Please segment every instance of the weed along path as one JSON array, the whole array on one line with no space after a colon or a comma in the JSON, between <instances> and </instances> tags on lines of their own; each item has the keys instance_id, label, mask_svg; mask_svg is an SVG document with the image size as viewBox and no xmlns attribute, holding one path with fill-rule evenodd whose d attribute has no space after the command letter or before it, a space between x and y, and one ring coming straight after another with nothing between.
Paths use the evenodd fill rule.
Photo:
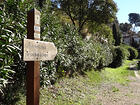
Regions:
<instances>
[{"instance_id":1,"label":"weed along path","mask_svg":"<svg viewBox=\"0 0 140 105\"><path fill-rule=\"evenodd\" d=\"M82 76L77 76L73 78L64 78L58 81L55 85L49 86L45 88L41 88L40 93L40 105L140 105L140 77L138 73L133 70L128 70L130 67L131 63L136 62L132 61L126 61L124 65L118 68L113 68L115 69L110 68L106 68L100 72L94 70L86 72L86 75ZM25 105L25 96L23 96L19 102L15 105Z\"/></svg>"}]
</instances>

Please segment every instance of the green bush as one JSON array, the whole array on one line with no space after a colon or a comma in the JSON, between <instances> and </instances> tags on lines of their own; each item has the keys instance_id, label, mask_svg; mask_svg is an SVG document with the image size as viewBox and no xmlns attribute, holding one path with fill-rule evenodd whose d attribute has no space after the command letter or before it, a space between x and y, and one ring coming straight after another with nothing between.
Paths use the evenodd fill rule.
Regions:
<instances>
[{"instance_id":1,"label":"green bush","mask_svg":"<svg viewBox=\"0 0 140 105\"><path fill-rule=\"evenodd\" d=\"M117 46L118 47L114 47L112 50L113 54L113 61L109 66L114 68L119 67L123 64L123 62L126 58L126 54L125 56L126 51L123 47Z\"/></svg>"},{"instance_id":2,"label":"green bush","mask_svg":"<svg viewBox=\"0 0 140 105\"><path fill-rule=\"evenodd\" d=\"M129 59L130 55L130 53L128 49L129 47L130 49L130 46L123 44L119 45L124 49L125 57L125 59Z\"/></svg>"},{"instance_id":3,"label":"green bush","mask_svg":"<svg viewBox=\"0 0 140 105\"><path fill-rule=\"evenodd\" d=\"M26 32L27 15L27 11L31 8L32 8L31 4L27 3L29 1L15 0L5 0L2 2L0 2L0 49L0 91L0 105L14 105L15 103L19 98L19 91L23 89L23 86L25 89L25 83L26 70L26 66L25 62L22 61L22 49L21 51L22 45L22 40L25 36L26 38L27 30Z\"/></svg>"},{"instance_id":4,"label":"green bush","mask_svg":"<svg viewBox=\"0 0 140 105\"><path fill-rule=\"evenodd\" d=\"M138 57L138 52L135 48L131 47L129 48L128 49L129 53L130 52L129 60L132 60Z\"/></svg>"},{"instance_id":5,"label":"green bush","mask_svg":"<svg viewBox=\"0 0 140 105\"><path fill-rule=\"evenodd\" d=\"M104 43L104 44L99 43L100 45L100 50L98 50L98 54L97 55L99 54L99 63L98 61L97 69L101 69L107 66L111 63L113 59L113 55L111 51L111 46L109 46L109 45ZM96 43L97 43L97 42L96 41ZM97 50L97 49L96 48L96 50ZM96 55L95 54L95 56L96 56Z\"/></svg>"},{"instance_id":6,"label":"green bush","mask_svg":"<svg viewBox=\"0 0 140 105\"><path fill-rule=\"evenodd\" d=\"M138 51L133 47L126 45L122 45L122 47L123 47L129 51L130 55L128 57L129 60L132 60L138 57Z\"/></svg>"},{"instance_id":7,"label":"green bush","mask_svg":"<svg viewBox=\"0 0 140 105\"><path fill-rule=\"evenodd\" d=\"M56 78L66 75L72 75L76 73L83 73L83 72L93 68L102 68L108 65L112 62L112 54L109 46L107 43L103 43L103 44L94 40L88 40L90 41L83 40L79 34L77 28L72 25L63 23L63 24L59 21L58 17L56 17L54 12L45 11L48 12L43 14L42 13L42 17L41 21L42 25L41 24L42 34L42 40L54 42L54 43L57 47L58 51L58 53L54 61L44 62L42 64L41 71L41 75L42 85L47 84L56 80Z\"/></svg>"}]
</instances>

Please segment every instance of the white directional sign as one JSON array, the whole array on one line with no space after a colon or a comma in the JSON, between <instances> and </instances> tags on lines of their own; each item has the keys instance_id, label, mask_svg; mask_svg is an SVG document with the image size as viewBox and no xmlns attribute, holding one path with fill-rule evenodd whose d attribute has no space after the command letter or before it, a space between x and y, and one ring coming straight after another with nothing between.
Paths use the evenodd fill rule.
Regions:
<instances>
[{"instance_id":1,"label":"white directional sign","mask_svg":"<svg viewBox=\"0 0 140 105\"><path fill-rule=\"evenodd\" d=\"M57 49L53 43L51 42L47 42L35 40L28 39L24 39L23 44L23 60L26 61L39 61L52 60L54 59L57 53Z\"/></svg>"}]
</instances>

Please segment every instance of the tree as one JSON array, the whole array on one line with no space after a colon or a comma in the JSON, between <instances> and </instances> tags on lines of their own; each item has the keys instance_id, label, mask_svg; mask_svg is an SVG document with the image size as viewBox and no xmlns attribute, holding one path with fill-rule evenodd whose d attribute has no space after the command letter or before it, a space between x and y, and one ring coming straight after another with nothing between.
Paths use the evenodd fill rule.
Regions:
<instances>
[{"instance_id":1,"label":"tree","mask_svg":"<svg viewBox=\"0 0 140 105\"><path fill-rule=\"evenodd\" d=\"M140 24L140 14L134 13L130 13L129 15L129 19L128 19L131 24L133 25L134 23L134 31L136 26L140 26L139 22Z\"/></svg>"},{"instance_id":2,"label":"tree","mask_svg":"<svg viewBox=\"0 0 140 105\"><path fill-rule=\"evenodd\" d=\"M113 25L112 28L113 36L115 40L115 46L117 46L121 44L122 42L122 35L119 28L119 24L117 20L115 20Z\"/></svg>"},{"instance_id":3,"label":"tree","mask_svg":"<svg viewBox=\"0 0 140 105\"><path fill-rule=\"evenodd\" d=\"M78 25L79 32L81 31L86 22L97 22L99 24L104 23L106 24L112 22L113 18L114 18L117 11L117 7L113 0L53 0L52 2L54 7L58 7L56 8L62 11L67 15L68 15L71 20L73 24L74 25Z\"/></svg>"},{"instance_id":4,"label":"tree","mask_svg":"<svg viewBox=\"0 0 140 105\"><path fill-rule=\"evenodd\" d=\"M126 23L121 23L119 26L121 31L123 32L127 32L130 31L131 27L132 29L132 24Z\"/></svg>"}]
</instances>

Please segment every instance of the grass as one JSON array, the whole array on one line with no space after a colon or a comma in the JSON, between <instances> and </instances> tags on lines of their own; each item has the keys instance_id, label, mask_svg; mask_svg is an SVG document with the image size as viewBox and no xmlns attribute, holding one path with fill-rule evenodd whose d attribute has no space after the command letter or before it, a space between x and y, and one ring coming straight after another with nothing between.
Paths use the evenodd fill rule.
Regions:
<instances>
[{"instance_id":1,"label":"grass","mask_svg":"<svg viewBox=\"0 0 140 105\"><path fill-rule=\"evenodd\" d=\"M94 70L86 72L86 75L84 76L79 76L72 78L64 78L58 81L55 85L51 86L49 86L46 88L41 88L40 91L41 95L40 96L40 105L89 105L94 104L95 100L96 100L97 88L100 84L105 83L112 83L116 82L125 85L130 81L128 78L129 75L133 76L135 72L128 70L129 65L134 61L127 61L129 60L125 61L124 65L118 68L113 68L115 69L110 68L106 68L100 72L98 71L94 71ZM21 100L16 104L18 105L25 105L25 96L21 96ZM112 92L116 92L120 90L119 89L115 87L112 87Z\"/></svg>"},{"instance_id":2,"label":"grass","mask_svg":"<svg viewBox=\"0 0 140 105\"><path fill-rule=\"evenodd\" d=\"M114 86L112 88L112 92L118 92L120 90Z\"/></svg>"},{"instance_id":3,"label":"grass","mask_svg":"<svg viewBox=\"0 0 140 105\"><path fill-rule=\"evenodd\" d=\"M133 71L128 69L130 65L133 61L126 60L125 62L121 67L117 68L105 68L104 74L105 72L104 76L106 76L104 78L108 81L121 83L119 84L125 84L130 81L128 78L128 76L131 76L129 75L134 76L134 72Z\"/></svg>"}]
</instances>

